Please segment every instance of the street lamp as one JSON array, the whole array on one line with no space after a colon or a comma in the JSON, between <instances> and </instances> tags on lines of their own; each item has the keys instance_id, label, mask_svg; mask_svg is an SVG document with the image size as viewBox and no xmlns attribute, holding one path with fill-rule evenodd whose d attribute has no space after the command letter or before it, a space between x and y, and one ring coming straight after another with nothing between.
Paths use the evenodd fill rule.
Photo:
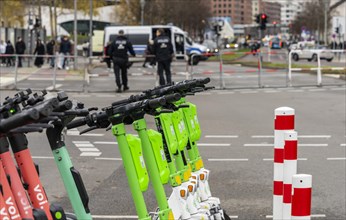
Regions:
<instances>
[{"instance_id":1,"label":"street lamp","mask_svg":"<svg viewBox=\"0 0 346 220\"><path fill-rule=\"evenodd\" d=\"M140 0L141 10L141 24L143 27L144 23L144 12L145 0Z\"/></svg>"}]
</instances>

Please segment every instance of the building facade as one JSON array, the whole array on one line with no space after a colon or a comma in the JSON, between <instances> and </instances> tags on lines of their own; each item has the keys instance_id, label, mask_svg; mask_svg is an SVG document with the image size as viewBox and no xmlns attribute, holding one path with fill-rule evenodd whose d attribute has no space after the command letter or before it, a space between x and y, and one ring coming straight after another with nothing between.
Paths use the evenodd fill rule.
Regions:
<instances>
[{"instance_id":1,"label":"building facade","mask_svg":"<svg viewBox=\"0 0 346 220\"><path fill-rule=\"evenodd\" d=\"M252 15L254 19L257 14L263 13L267 14L268 18L268 23L272 23L275 22L276 24L280 24L281 22L281 9L282 5L278 2L274 2L266 0L252 0ZM255 23L255 20L253 20L253 23Z\"/></svg>"},{"instance_id":2,"label":"building facade","mask_svg":"<svg viewBox=\"0 0 346 220\"><path fill-rule=\"evenodd\" d=\"M233 25L234 24L250 24L253 22L252 9L252 0L209 0L213 17L231 17Z\"/></svg>"}]
</instances>

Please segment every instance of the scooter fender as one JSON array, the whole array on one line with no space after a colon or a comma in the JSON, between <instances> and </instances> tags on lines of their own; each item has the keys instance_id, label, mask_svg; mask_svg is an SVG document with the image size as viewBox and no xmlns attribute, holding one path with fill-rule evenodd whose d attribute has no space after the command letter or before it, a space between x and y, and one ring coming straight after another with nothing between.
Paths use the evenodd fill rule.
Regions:
<instances>
[{"instance_id":1,"label":"scooter fender","mask_svg":"<svg viewBox=\"0 0 346 220\"><path fill-rule=\"evenodd\" d=\"M168 204L172 211L174 216L176 219L180 219L182 217L184 209L183 206L184 205L177 195L178 195L176 191L178 190L178 187L174 187L172 192L168 200Z\"/></svg>"}]
</instances>

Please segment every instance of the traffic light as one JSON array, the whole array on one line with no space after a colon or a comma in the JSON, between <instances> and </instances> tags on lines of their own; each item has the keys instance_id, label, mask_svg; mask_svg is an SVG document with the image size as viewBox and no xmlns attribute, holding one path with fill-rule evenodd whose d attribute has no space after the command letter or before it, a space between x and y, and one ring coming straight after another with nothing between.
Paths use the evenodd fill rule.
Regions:
<instances>
[{"instance_id":1,"label":"traffic light","mask_svg":"<svg viewBox=\"0 0 346 220\"><path fill-rule=\"evenodd\" d=\"M339 27L336 27L335 29L335 33L338 34L339 34Z\"/></svg>"},{"instance_id":2,"label":"traffic light","mask_svg":"<svg viewBox=\"0 0 346 220\"><path fill-rule=\"evenodd\" d=\"M265 30L266 29L266 25L268 21L267 22L268 16L266 14L262 13L260 16L260 28L261 30Z\"/></svg>"},{"instance_id":3,"label":"traffic light","mask_svg":"<svg viewBox=\"0 0 346 220\"><path fill-rule=\"evenodd\" d=\"M255 17L255 21L258 25L260 22L260 14L257 14Z\"/></svg>"}]
</instances>

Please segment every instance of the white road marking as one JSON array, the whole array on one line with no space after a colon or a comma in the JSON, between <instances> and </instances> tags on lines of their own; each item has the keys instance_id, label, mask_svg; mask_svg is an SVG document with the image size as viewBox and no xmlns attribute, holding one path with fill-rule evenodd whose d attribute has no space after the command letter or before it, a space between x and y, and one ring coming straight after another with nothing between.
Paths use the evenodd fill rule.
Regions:
<instances>
[{"instance_id":1,"label":"white road marking","mask_svg":"<svg viewBox=\"0 0 346 220\"><path fill-rule=\"evenodd\" d=\"M326 89L311 89L307 91L312 92L326 91Z\"/></svg>"},{"instance_id":2,"label":"white road marking","mask_svg":"<svg viewBox=\"0 0 346 220\"><path fill-rule=\"evenodd\" d=\"M95 97L103 98L104 97L110 97L111 98L116 97L115 93L114 95L110 94L97 94L99 95L95 95Z\"/></svg>"},{"instance_id":3,"label":"white road marking","mask_svg":"<svg viewBox=\"0 0 346 220\"><path fill-rule=\"evenodd\" d=\"M118 144L118 143L114 141L112 142L113 141L109 142L101 141L97 141L92 143L97 144L110 145L114 145Z\"/></svg>"},{"instance_id":4,"label":"white road marking","mask_svg":"<svg viewBox=\"0 0 346 220\"><path fill-rule=\"evenodd\" d=\"M79 155L82 156L92 156L97 157L101 155L103 153L101 152L83 152Z\"/></svg>"},{"instance_id":5,"label":"white road marking","mask_svg":"<svg viewBox=\"0 0 346 220\"><path fill-rule=\"evenodd\" d=\"M100 152L97 148L93 147L91 148L79 148L80 151L85 152Z\"/></svg>"},{"instance_id":6,"label":"white road marking","mask_svg":"<svg viewBox=\"0 0 346 220\"><path fill-rule=\"evenodd\" d=\"M346 158L344 157L342 158L327 158L327 160L346 160Z\"/></svg>"},{"instance_id":7,"label":"white road marking","mask_svg":"<svg viewBox=\"0 0 346 220\"><path fill-rule=\"evenodd\" d=\"M264 91L264 93L277 93L281 91L276 90L266 90L268 91Z\"/></svg>"},{"instance_id":8,"label":"white road marking","mask_svg":"<svg viewBox=\"0 0 346 220\"><path fill-rule=\"evenodd\" d=\"M122 161L122 159L120 158L108 158L98 157L94 159L99 160L114 161Z\"/></svg>"},{"instance_id":9,"label":"white road marking","mask_svg":"<svg viewBox=\"0 0 346 220\"><path fill-rule=\"evenodd\" d=\"M244 91L240 92L240 94L251 94L258 93L258 91Z\"/></svg>"},{"instance_id":10,"label":"white road marking","mask_svg":"<svg viewBox=\"0 0 346 220\"><path fill-rule=\"evenodd\" d=\"M331 135L298 135L298 138L331 138Z\"/></svg>"},{"instance_id":11,"label":"white road marking","mask_svg":"<svg viewBox=\"0 0 346 220\"><path fill-rule=\"evenodd\" d=\"M299 144L298 142L298 148L299 146L304 147L326 147L329 145L327 144Z\"/></svg>"},{"instance_id":12,"label":"white road marking","mask_svg":"<svg viewBox=\"0 0 346 220\"><path fill-rule=\"evenodd\" d=\"M234 94L234 92L220 92L216 94L222 95L225 95Z\"/></svg>"},{"instance_id":13,"label":"white road marking","mask_svg":"<svg viewBox=\"0 0 346 220\"><path fill-rule=\"evenodd\" d=\"M229 158L222 158L224 159L220 158L216 158L212 159L208 159L208 161L215 162L220 162L233 161L235 162L239 161L239 162L243 161L247 161L250 159L244 158L233 159Z\"/></svg>"},{"instance_id":14,"label":"white road marking","mask_svg":"<svg viewBox=\"0 0 346 220\"><path fill-rule=\"evenodd\" d=\"M204 92L202 93L197 93L194 95L198 95L202 96L207 95L211 95L213 93L208 92Z\"/></svg>"},{"instance_id":15,"label":"white road marking","mask_svg":"<svg viewBox=\"0 0 346 220\"><path fill-rule=\"evenodd\" d=\"M47 87L46 90L53 90L54 88L53 84L52 86ZM56 84L55 89L57 89L61 87L63 85L61 84Z\"/></svg>"},{"instance_id":16,"label":"white road marking","mask_svg":"<svg viewBox=\"0 0 346 220\"><path fill-rule=\"evenodd\" d=\"M86 136L97 137L104 136L104 134L89 133L87 133L80 135L79 132L71 132L67 131L67 135L70 136Z\"/></svg>"},{"instance_id":17,"label":"white road marking","mask_svg":"<svg viewBox=\"0 0 346 220\"><path fill-rule=\"evenodd\" d=\"M54 159L54 157L48 156L32 156L33 159Z\"/></svg>"},{"instance_id":18,"label":"white road marking","mask_svg":"<svg viewBox=\"0 0 346 220\"><path fill-rule=\"evenodd\" d=\"M274 145L275 144L270 144L265 143L261 144L245 144L242 146L249 147L273 147Z\"/></svg>"},{"instance_id":19,"label":"white road marking","mask_svg":"<svg viewBox=\"0 0 346 220\"><path fill-rule=\"evenodd\" d=\"M329 90L336 91L346 90L346 88L332 88Z\"/></svg>"},{"instance_id":20,"label":"white road marking","mask_svg":"<svg viewBox=\"0 0 346 220\"><path fill-rule=\"evenodd\" d=\"M205 138L237 138L240 136L236 135L205 135Z\"/></svg>"},{"instance_id":21,"label":"white road marking","mask_svg":"<svg viewBox=\"0 0 346 220\"><path fill-rule=\"evenodd\" d=\"M304 92L304 90L300 90L296 89L298 90L289 90L286 92Z\"/></svg>"},{"instance_id":22,"label":"white road marking","mask_svg":"<svg viewBox=\"0 0 346 220\"><path fill-rule=\"evenodd\" d=\"M83 94L76 94L71 96L76 97L81 97L79 98L86 97L91 97L91 95Z\"/></svg>"},{"instance_id":23,"label":"white road marking","mask_svg":"<svg viewBox=\"0 0 346 220\"><path fill-rule=\"evenodd\" d=\"M101 155L102 153L89 141L73 141L73 142L75 145L81 152L80 156L93 156L97 157Z\"/></svg>"},{"instance_id":24,"label":"white road marking","mask_svg":"<svg viewBox=\"0 0 346 220\"><path fill-rule=\"evenodd\" d=\"M88 141L72 141L72 143L77 144L86 144L91 142Z\"/></svg>"},{"instance_id":25,"label":"white road marking","mask_svg":"<svg viewBox=\"0 0 346 220\"><path fill-rule=\"evenodd\" d=\"M231 146L231 144L217 143L197 143L197 146Z\"/></svg>"},{"instance_id":26,"label":"white road marking","mask_svg":"<svg viewBox=\"0 0 346 220\"><path fill-rule=\"evenodd\" d=\"M274 136L272 135L255 135L251 136L251 138L274 138Z\"/></svg>"},{"instance_id":27,"label":"white road marking","mask_svg":"<svg viewBox=\"0 0 346 220\"><path fill-rule=\"evenodd\" d=\"M342 143L344 144L340 144L341 147L346 147L346 143Z\"/></svg>"},{"instance_id":28,"label":"white road marking","mask_svg":"<svg viewBox=\"0 0 346 220\"><path fill-rule=\"evenodd\" d=\"M94 145L89 142L90 143L73 143L77 146L76 147L80 148L83 147L94 147Z\"/></svg>"}]
</instances>

